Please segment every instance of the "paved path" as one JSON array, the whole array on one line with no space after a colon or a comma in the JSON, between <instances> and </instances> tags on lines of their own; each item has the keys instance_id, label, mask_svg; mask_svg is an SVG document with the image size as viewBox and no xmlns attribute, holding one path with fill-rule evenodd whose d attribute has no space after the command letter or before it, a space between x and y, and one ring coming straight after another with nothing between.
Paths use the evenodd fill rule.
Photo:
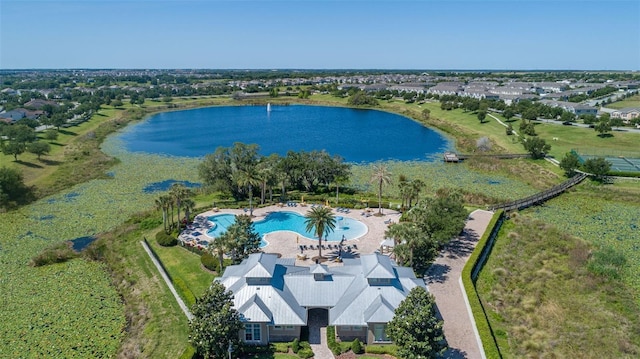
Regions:
<instances>
[{"instance_id":1,"label":"paved path","mask_svg":"<svg viewBox=\"0 0 640 359\"><path fill-rule=\"evenodd\" d=\"M314 354L314 359L334 359L335 357L329 349L327 345L326 326L320 328L320 335L321 339L319 344L310 344Z\"/></svg>"},{"instance_id":2,"label":"paved path","mask_svg":"<svg viewBox=\"0 0 640 359\"><path fill-rule=\"evenodd\" d=\"M493 215L492 211L476 210L470 215L464 230L464 234L453 241L440 254L425 276L425 281L429 290L435 297L438 311L444 321L444 333L450 348L445 355L446 358L482 358L484 353L476 333L476 329L463 292L460 284L461 272L478 241L485 231Z\"/></svg>"},{"instance_id":3,"label":"paved path","mask_svg":"<svg viewBox=\"0 0 640 359\"><path fill-rule=\"evenodd\" d=\"M174 296L181 309L182 309L189 321L193 320L193 316L190 312L187 306L182 299L178 294L173 285L171 281L166 273L151 251L147 244L143 241L140 241L141 244L149 256L164 280L168 287L171 292Z\"/></svg>"}]
</instances>

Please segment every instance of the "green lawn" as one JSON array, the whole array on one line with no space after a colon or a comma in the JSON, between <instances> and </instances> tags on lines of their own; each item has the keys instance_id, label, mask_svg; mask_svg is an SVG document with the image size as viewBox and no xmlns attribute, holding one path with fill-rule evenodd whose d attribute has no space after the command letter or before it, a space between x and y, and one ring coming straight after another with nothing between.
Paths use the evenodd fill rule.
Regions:
<instances>
[{"instance_id":1,"label":"green lawn","mask_svg":"<svg viewBox=\"0 0 640 359\"><path fill-rule=\"evenodd\" d=\"M568 126L545 124L537 124L535 128L538 135L551 145L551 149L550 154L557 159L561 159L564 155L572 149L579 149L579 153L608 153L613 154L622 153L628 156L633 156L640 157L640 147L638 144L640 140L640 133L619 132L615 131L610 133L614 136L608 137L599 137L593 129L574 126ZM554 141L553 138L559 139Z\"/></svg>"},{"instance_id":2,"label":"green lawn","mask_svg":"<svg viewBox=\"0 0 640 359\"><path fill-rule=\"evenodd\" d=\"M640 108L640 95L635 95L633 96L628 98L621 101L616 102L609 104L606 105L607 108L620 109L630 107Z\"/></svg>"},{"instance_id":3,"label":"green lawn","mask_svg":"<svg viewBox=\"0 0 640 359\"><path fill-rule=\"evenodd\" d=\"M200 259L198 255L179 246L169 247L162 247L152 238L147 238L150 245L160 258L163 264L173 279L180 278L189 288L196 298L201 296L211 284L216 275L204 269L201 264Z\"/></svg>"}]
</instances>

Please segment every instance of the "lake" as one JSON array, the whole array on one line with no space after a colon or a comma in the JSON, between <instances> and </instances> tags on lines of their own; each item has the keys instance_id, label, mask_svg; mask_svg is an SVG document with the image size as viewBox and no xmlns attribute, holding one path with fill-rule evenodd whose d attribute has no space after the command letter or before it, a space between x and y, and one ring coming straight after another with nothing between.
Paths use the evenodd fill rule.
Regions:
<instances>
[{"instance_id":1,"label":"lake","mask_svg":"<svg viewBox=\"0 0 640 359\"><path fill-rule=\"evenodd\" d=\"M391 160L408 161L426 161L450 148L450 141L439 133L403 116L381 111L332 107L299 105L281 106L271 105L271 112L264 106L234 106L212 107L156 114L144 121L128 127L118 136L128 151L187 157L201 157L214 152L218 146L231 147L234 142L254 143L259 145L261 154L266 155L273 153L284 155L289 151L301 151L324 150L333 155L341 155L347 162L362 163Z\"/></svg>"}]
</instances>

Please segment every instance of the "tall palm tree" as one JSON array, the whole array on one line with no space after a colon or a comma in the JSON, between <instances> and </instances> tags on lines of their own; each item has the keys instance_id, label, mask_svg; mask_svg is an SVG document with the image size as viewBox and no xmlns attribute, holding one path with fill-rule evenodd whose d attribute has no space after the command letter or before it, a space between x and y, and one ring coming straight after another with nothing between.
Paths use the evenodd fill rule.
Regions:
<instances>
[{"instance_id":1,"label":"tall palm tree","mask_svg":"<svg viewBox=\"0 0 640 359\"><path fill-rule=\"evenodd\" d=\"M413 198L415 197L417 203L419 199L419 195L422 189L426 184L421 180L419 179L415 179L410 182L411 190L411 196L409 199L409 205L411 208Z\"/></svg>"},{"instance_id":2,"label":"tall palm tree","mask_svg":"<svg viewBox=\"0 0 640 359\"><path fill-rule=\"evenodd\" d=\"M168 214L169 204L172 200L170 196L166 195L162 195L156 199L155 202L156 208L162 210L163 222L164 231L167 232Z\"/></svg>"},{"instance_id":3,"label":"tall palm tree","mask_svg":"<svg viewBox=\"0 0 640 359\"><path fill-rule=\"evenodd\" d=\"M329 233L335 229L336 220L330 208L321 206L319 207L311 208L305 216L305 220L306 230L310 232L314 230L319 240L318 246L319 254L319 258L322 258L322 236Z\"/></svg>"},{"instance_id":4,"label":"tall palm tree","mask_svg":"<svg viewBox=\"0 0 640 359\"><path fill-rule=\"evenodd\" d=\"M232 245L234 238L233 234L227 231L216 237L212 240L207 248L212 255L217 255L219 261L220 269L221 274L223 270L224 260L224 254L229 251Z\"/></svg>"},{"instance_id":5,"label":"tall palm tree","mask_svg":"<svg viewBox=\"0 0 640 359\"><path fill-rule=\"evenodd\" d=\"M192 196L192 191L180 183L174 183L170 189L170 194L173 198L175 202L177 208L178 220L178 233L180 230L180 225L181 221L180 214L180 210L182 206L182 202L188 197Z\"/></svg>"},{"instance_id":6,"label":"tall palm tree","mask_svg":"<svg viewBox=\"0 0 640 359\"><path fill-rule=\"evenodd\" d=\"M336 176L333 181L335 185L336 189L336 206L340 205L339 204L339 190L340 186L346 184L348 181L348 176Z\"/></svg>"},{"instance_id":7,"label":"tall palm tree","mask_svg":"<svg viewBox=\"0 0 640 359\"><path fill-rule=\"evenodd\" d=\"M395 243L394 249L394 253L404 264L408 263L409 266L413 266L413 258L414 250L418 245L424 234L414 223L399 223L398 224L394 224L385 232L385 236L393 238ZM409 258L406 258L407 254Z\"/></svg>"},{"instance_id":8,"label":"tall palm tree","mask_svg":"<svg viewBox=\"0 0 640 359\"><path fill-rule=\"evenodd\" d=\"M185 198L182 202L185 212L185 217L187 220L187 222L190 222L190 217L191 213L194 209L196 204L194 200L190 198Z\"/></svg>"},{"instance_id":9,"label":"tall palm tree","mask_svg":"<svg viewBox=\"0 0 640 359\"><path fill-rule=\"evenodd\" d=\"M244 187L248 187L249 202L250 212L250 216L253 216L253 207L252 203L253 191L253 186L260 185L260 177L258 172L255 166L250 166L245 169L237 171L236 174L236 181L239 186Z\"/></svg>"},{"instance_id":10,"label":"tall palm tree","mask_svg":"<svg viewBox=\"0 0 640 359\"><path fill-rule=\"evenodd\" d=\"M391 181L391 172L389 172L387 167L383 164L374 164L373 167L373 172L371 182L378 185L378 190L379 210L378 214L382 214L381 204L381 200L382 192L383 185L389 184Z\"/></svg>"},{"instance_id":11,"label":"tall palm tree","mask_svg":"<svg viewBox=\"0 0 640 359\"><path fill-rule=\"evenodd\" d=\"M398 180L398 187L400 194L402 202L401 207L404 211L405 205L407 203L408 189L409 184L408 180L406 176L402 174L400 174Z\"/></svg>"}]
</instances>

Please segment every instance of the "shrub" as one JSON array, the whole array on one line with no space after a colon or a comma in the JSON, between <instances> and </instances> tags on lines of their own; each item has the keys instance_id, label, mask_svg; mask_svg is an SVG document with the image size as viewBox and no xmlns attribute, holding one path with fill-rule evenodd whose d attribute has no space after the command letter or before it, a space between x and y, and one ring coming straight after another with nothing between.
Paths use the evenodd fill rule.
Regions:
<instances>
[{"instance_id":1,"label":"shrub","mask_svg":"<svg viewBox=\"0 0 640 359\"><path fill-rule=\"evenodd\" d=\"M219 267L219 261L212 254L208 252L204 252L201 256L201 262L204 267L212 271L218 272L220 268Z\"/></svg>"},{"instance_id":2,"label":"shrub","mask_svg":"<svg viewBox=\"0 0 640 359\"><path fill-rule=\"evenodd\" d=\"M311 358L315 355L314 354L311 348L305 348L303 349L302 349L297 353L299 357L305 359Z\"/></svg>"},{"instance_id":3,"label":"shrub","mask_svg":"<svg viewBox=\"0 0 640 359\"><path fill-rule=\"evenodd\" d=\"M142 219L140 222L140 229L144 230L148 230L153 229L161 225L162 225L162 220L155 217L147 217L149 218Z\"/></svg>"},{"instance_id":4,"label":"shrub","mask_svg":"<svg viewBox=\"0 0 640 359\"><path fill-rule=\"evenodd\" d=\"M177 245L178 242L176 237L173 236L164 232L165 231L159 231L156 235L156 240L158 244L165 247L169 247Z\"/></svg>"},{"instance_id":5,"label":"shrub","mask_svg":"<svg viewBox=\"0 0 640 359\"><path fill-rule=\"evenodd\" d=\"M300 342L297 337L291 344L292 351L297 354L301 358L310 358L314 356L313 352L308 342L304 341Z\"/></svg>"},{"instance_id":6,"label":"shrub","mask_svg":"<svg viewBox=\"0 0 640 359\"><path fill-rule=\"evenodd\" d=\"M351 346L351 350L356 354L360 354L363 352L363 348L361 342L357 338L352 342Z\"/></svg>"},{"instance_id":7,"label":"shrub","mask_svg":"<svg viewBox=\"0 0 640 359\"><path fill-rule=\"evenodd\" d=\"M396 356L397 352L397 347L394 345L367 345L365 348L365 352L371 354L388 354L392 356Z\"/></svg>"},{"instance_id":8,"label":"shrub","mask_svg":"<svg viewBox=\"0 0 640 359\"><path fill-rule=\"evenodd\" d=\"M271 343L270 346L274 352L281 353L287 353L291 343L283 342L281 343Z\"/></svg>"},{"instance_id":9,"label":"shrub","mask_svg":"<svg viewBox=\"0 0 640 359\"><path fill-rule=\"evenodd\" d=\"M177 277L178 278L173 278L173 283L176 288L176 289L189 307L193 306L195 304L196 300L195 296L185 283L181 278Z\"/></svg>"},{"instance_id":10,"label":"shrub","mask_svg":"<svg viewBox=\"0 0 640 359\"><path fill-rule=\"evenodd\" d=\"M328 326L327 329L327 345L328 347L335 356L339 355L343 352L341 347L339 343L337 343L335 335L335 327L333 326Z\"/></svg>"},{"instance_id":11,"label":"shrub","mask_svg":"<svg viewBox=\"0 0 640 359\"><path fill-rule=\"evenodd\" d=\"M65 262L71 259L78 257L78 254L75 252L73 250L67 242L61 242L46 248L39 254L31 259L30 264L31 266L36 267L42 266L50 264L59 263Z\"/></svg>"}]
</instances>

